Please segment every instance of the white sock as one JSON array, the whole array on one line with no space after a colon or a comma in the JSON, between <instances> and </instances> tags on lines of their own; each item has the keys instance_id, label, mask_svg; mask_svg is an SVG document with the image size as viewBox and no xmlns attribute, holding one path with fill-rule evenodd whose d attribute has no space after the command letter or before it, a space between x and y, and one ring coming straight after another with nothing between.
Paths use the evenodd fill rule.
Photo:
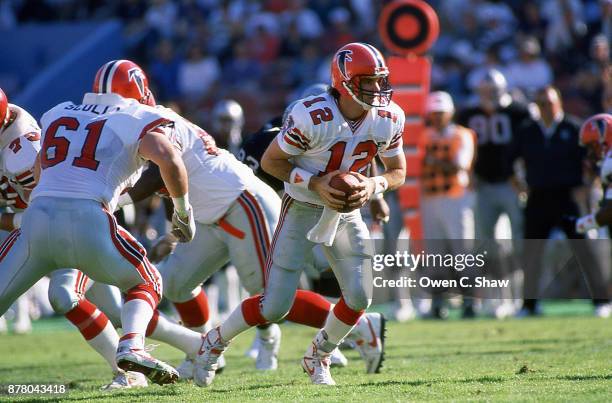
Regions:
<instances>
[{"instance_id":1,"label":"white sock","mask_svg":"<svg viewBox=\"0 0 612 403\"><path fill-rule=\"evenodd\" d=\"M273 333L273 326L276 324L267 324L269 325L264 325L264 327L259 327L259 325L256 329L257 335L258 338L263 339L270 339Z\"/></svg>"},{"instance_id":2,"label":"white sock","mask_svg":"<svg viewBox=\"0 0 612 403\"><path fill-rule=\"evenodd\" d=\"M119 337L115 329L110 321L108 321L104 329L92 339L86 341L89 345L109 363L114 373L120 372L118 367L117 367L115 358L119 341Z\"/></svg>"},{"instance_id":3,"label":"white sock","mask_svg":"<svg viewBox=\"0 0 612 403\"><path fill-rule=\"evenodd\" d=\"M208 300L209 308L209 318L208 323L211 323L212 320L218 321L220 316L219 311L219 287L215 284L211 284L206 287L205 292L207 296Z\"/></svg>"},{"instance_id":4,"label":"white sock","mask_svg":"<svg viewBox=\"0 0 612 403\"><path fill-rule=\"evenodd\" d=\"M171 321L165 315L160 312L156 326L152 333L149 337L156 340L164 342L182 351L191 358L195 357L199 349L202 342L202 338L201 334Z\"/></svg>"},{"instance_id":5,"label":"white sock","mask_svg":"<svg viewBox=\"0 0 612 403\"><path fill-rule=\"evenodd\" d=\"M350 333L354 326L355 325L348 325L336 317L332 309L328 315L325 325L323 329L327 335L327 340L332 343L337 345Z\"/></svg>"},{"instance_id":6,"label":"white sock","mask_svg":"<svg viewBox=\"0 0 612 403\"><path fill-rule=\"evenodd\" d=\"M15 322L20 323L28 326L31 322L29 310L30 308L30 300L27 295L23 295L19 297L14 305L15 317Z\"/></svg>"},{"instance_id":7,"label":"white sock","mask_svg":"<svg viewBox=\"0 0 612 403\"><path fill-rule=\"evenodd\" d=\"M153 310L149 303L140 299L134 299L124 303L121 313L121 319L124 336L125 335L132 333L139 335L141 337L132 338L125 341L137 348L144 348L144 336L150 320L151 320L153 314Z\"/></svg>"},{"instance_id":8,"label":"white sock","mask_svg":"<svg viewBox=\"0 0 612 403\"><path fill-rule=\"evenodd\" d=\"M227 296L226 300L227 306L227 311L231 312L235 309L240 306L241 302L240 293L240 279L237 270L234 266L229 266L225 271L226 280L227 288Z\"/></svg>"},{"instance_id":9,"label":"white sock","mask_svg":"<svg viewBox=\"0 0 612 403\"><path fill-rule=\"evenodd\" d=\"M242 306L240 305L235 309L223 323L219 328L221 337L223 341L228 342L234 338L241 333L247 330L252 327L245 321L242 311Z\"/></svg>"}]
</instances>

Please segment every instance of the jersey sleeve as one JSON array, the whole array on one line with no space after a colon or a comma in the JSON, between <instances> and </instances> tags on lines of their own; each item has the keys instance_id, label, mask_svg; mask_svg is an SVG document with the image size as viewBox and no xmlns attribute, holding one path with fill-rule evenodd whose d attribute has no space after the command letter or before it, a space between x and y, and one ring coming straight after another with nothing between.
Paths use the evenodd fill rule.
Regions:
<instances>
[{"instance_id":1,"label":"jersey sleeve","mask_svg":"<svg viewBox=\"0 0 612 403\"><path fill-rule=\"evenodd\" d=\"M304 109L302 105L298 103L293 108L287 117L277 137L278 144L281 149L288 154L293 155L300 155L312 148L313 142L313 128L311 122L306 119Z\"/></svg>"},{"instance_id":2,"label":"jersey sleeve","mask_svg":"<svg viewBox=\"0 0 612 403\"><path fill-rule=\"evenodd\" d=\"M392 135L391 139L385 147L379 151L380 156L384 158L388 158L403 154L403 136L405 120L405 114L401 108L398 107L393 109L392 116L393 124Z\"/></svg>"},{"instance_id":3,"label":"jersey sleeve","mask_svg":"<svg viewBox=\"0 0 612 403\"><path fill-rule=\"evenodd\" d=\"M36 158L40 149L40 138L36 132L36 136L28 134L25 136L19 137L12 142L2 153L4 160L4 166L7 172L15 183L26 189L30 190L34 188L35 184L34 175L34 166Z\"/></svg>"}]
</instances>

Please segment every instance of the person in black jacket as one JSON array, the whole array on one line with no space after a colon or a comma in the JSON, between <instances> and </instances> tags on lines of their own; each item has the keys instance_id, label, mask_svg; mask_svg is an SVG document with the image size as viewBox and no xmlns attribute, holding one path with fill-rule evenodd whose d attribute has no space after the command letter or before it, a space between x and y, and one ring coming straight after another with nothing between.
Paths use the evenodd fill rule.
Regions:
<instances>
[{"instance_id":1,"label":"person in black jacket","mask_svg":"<svg viewBox=\"0 0 612 403\"><path fill-rule=\"evenodd\" d=\"M537 92L536 103L540 111L540 117L536 119L529 119L521 126L517 143L517 153L524 160L529 195L525 210L524 279L524 301L519 316L526 316L538 314L537 300L543 252L546 240L553 228L561 228L570 240L585 239L584 235L576 232L575 227L564 225L564 217L580 215L579 206L575 197L583 186L583 168L586 155L585 149L579 145L580 122L564 113L560 93L555 87L549 86ZM606 291L602 273L602 266L593 249L593 243L583 241L577 242L570 242L573 253L578 260L579 266L584 270L595 305L605 303Z\"/></svg>"}]
</instances>

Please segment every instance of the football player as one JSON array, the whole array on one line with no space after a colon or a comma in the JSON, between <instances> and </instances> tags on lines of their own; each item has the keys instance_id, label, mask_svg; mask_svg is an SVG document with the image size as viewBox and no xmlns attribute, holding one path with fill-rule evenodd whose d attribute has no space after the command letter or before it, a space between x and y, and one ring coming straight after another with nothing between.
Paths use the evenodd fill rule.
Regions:
<instances>
[{"instance_id":1,"label":"football player","mask_svg":"<svg viewBox=\"0 0 612 403\"><path fill-rule=\"evenodd\" d=\"M256 177L250 169L225 150L217 147L213 139L207 132L168 109L162 110L173 121L181 154L187 167L195 217L198 230L195 240L188 244L179 244L171 255L157 264L165 285L164 296L173 302L185 326L201 329L209 318L207 298L200 285L230 261L237 268L242 284L252 296L262 292L266 283L265 269L270 247L270 238L279 218L281 201L275 191ZM322 296L306 290L298 290L292 312L287 318L294 322L318 328L322 326L331 308L331 304ZM258 323L257 337L259 344L256 367L262 370L273 370L277 368L277 356L281 339L280 327L274 323ZM360 352L367 362L380 362L381 349L369 349L370 343L377 341L373 335L379 331L370 331L370 320L379 322L379 314L369 314L364 316L352 336L359 345ZM128 203L141 200L163 187L163 182L155 169L148 169L132 189L120 197L120 203ZM201 372L194 371L194 362L189 357L178 367L181 378L188 379ZM368 364L369 372L373 372L377 365ZM170 236L161 241L167 245L171 242ZM196 384L203 380L195 376ZM168 250L173 248L162 246Z\"/></svg>"},{"instance_id":2,"label":"football player","mask_svg":"<svg viewBox=\"0 0 612 403\"><path fill-rule=\"evenodd\" d=\"M507 89L507 82L503 74L495 69L489 69L477 85L478 105L458 112L456 122L475 131L477 138L476 158L474 164L474 178L475 200L474 211L475 239L488 241L489 259L495 259L494 266L500 268L502 277L506 276L518 267L517 258L521 252L521 242L523 235L523 216L519 202L521 182L517 180L514 172L515 150L515 138L518 134L518 128L530 115L527 108L513 100ZM503 259L500 250L494 242L496 225L500 217L504 213L508 216L511 228L513 247L513 255ZM501 289L499 305L490 307L492 312L498 319L513 314L514 308L509 301L510 296ZM464 305L464 315L469 317L473 315L473 306Z\"/></svg>"},{"instance_id":3,"label":"football player","mask_svg":"<svg viewBox=\"0 0 612 403\"><path fill-rule=\"evenodd\" d=\"M348 196L350 212L335 217L339 219L337 233L331 246L322 246L342 289L342 297L329 314L324 325L308 348L301 364L314 384L335 385L329 369L331 353L355 326L370 302L371 288L371 253L367 246L368 230L358 211L372 196L401 185L405 177L405 159L401 142L405 116L401 108L391 101L392 90L388 82L389 72L382 54L373 46L363 43L350 43L337 51L332 60L332 92L302 99L291 110L282 130L263 156L262 168L285 183L286 194L283 200L280 219L273 238L266 269L267 283L263 294L244 300L223 324L207 333L197 360L196 372L203 371L198 377L206 386L212 382L219 358L234 337L253 326L278 321L292 313L295 295L305 258L315 244L305 236L318 222L324 210L340 210L346 207L339 197ZM350 196L330 186L330 180L341 171L350 171L359 181L359 190ZM380 155L386 172L370 179L362 174L376 155ZM371 327L383 330L372 344L381 349L384 336L384 317L379 315ZM377 361L368 362L374 372L381 367L382 353Z\"/></svg>"},{"instance_id":4,"label":"football player","mask_svg":"<svg viewBox=\"0 0 612 403\"><path fill-rule=\"evenodd\" d=\"M32 170L33 164L23 164L23 158L28 159L33 162L40 147L40 129L36 121L29 113L19 106L9 103L6 94L0 88L0 202L3 209L0 222L0 237L3 241L13 229L14 222L19 223L21 216L20 211L27 206L25 202L35 183ZM26 295L19 297L14 306L15 312L15 318L13 329L15 333L27 333L32 330L29 309L29 299ZM5 322L5 317L0 317L0 329Z\"/></svg>"},{"instance_id":5,"label":"football player","mask_svg":"<svg viewBox=\"0 0 612 403\"><path fill-rule=\"evenodd\" d=\"M605 113L601 113L593 116L586 120L582 126L580 132L580 144L588 148L588 155L600 168L600 176L602 185L604 189L604 197L600 209L596 212L582 217L576 220L576 232L583 234L590 230L601 226L612 225L612 115Z\"/></svg>"},{"instance_id":6,"label":"football player","mask_svg":"<svg viewBox=\"0 0 612 403\"><path fill-rule=\"evenodd\" d=\"M479 105L458 112L457 123L469 128L476 133L478 142L474 170L476 178L476 195L475 218L476 239L495 239L494 230L500 215L506 212L511 222L513 239L522 239L522 217L516 192L511 183L514 173L513 164L515 159L513 141L519 126L529 115L527 108L513 101L507 90L507 82L502 73L492 68L484 76L477 88L479 100Z\"/></svg>"},{"instance_id":7,"label":"football player","mask_svg":"<svg viewBox=\"0 0 612 403\"><path fill-rule=\"evenodd\" d=\"M42 116L43 136L42 147L35 164L35 177L39 182L31 195L31 204L24 214L21 229L14 230L2 246L0 284L0 313L4 313L12 301L42 276L60 267L78 267L87 275L98 281L116 285L127 294L121 312L121 322L124 334L119 340L115 358L119 369L144 373L152 381L159 384L172 383L179 378L174 368L148 354L144 347L144 336L162 293L161 279L155 267L151 265L142 246L125 230L119 226L111 212L115 208L120 192L138 176L147 160L152 160L159 166L175 206L173 218L174 231L184 243L194 238L195 230L192 208L189 203L186 169L172 143L171 121L161 116L150 106L155 104L146 79L139 66L127 61L114 61L106 64L99 70L95 80L94 93L85 94L82 105L66 102L58 105ZM115 93L115 73L123 77L124 82L135 82L127 98ZM93 311L89 315L94 318L97 312Z\"/></svg>"},{"instance_id":8,"label":"football player","mask_svg":"<svg viewBox=\"0 0 612 403\"><path fill-rule=\"evenodd\" d=\"M213 136L216 142L221 148L229 150L232 154L237 155L242 139L242 131L244 124L244 113L242 108L239 103L233 100L221 100L213 106L212 115L212 122Z\"/></svg>"},{"instance_id":9,"label":"football player","mask_svg":"<svg viewBox=\"0 0 612 403\"><path fill-rule=\"evenodd\" d=\"M248 136L241 146L238 157L241 161L252 169L256 176L273 188L281 197L284 193L284 182L265 172L261 167L261 161L265 151L274 140L280 131L283 122L293 107L299 100L290 103L282 115L272 118L258 131ZM306 265L305 272L313 281L312 288L315 292L331 298L340 298L340 291L337 280L331 271L328 262L318 244L313 250L313 254ZM373 219L387 221L389 216L389 208L385 200L381 197L370 200L370 212ZM300 94L300 99L328 92L330 88L328 84L319 83L308 86ZM346 366L348 361L339 349L335 349L331 357L331 366ZM370 175L375 175L376 164L372 163ZM368 355L361 347L359 351L366 360ZM360 346L355 343L348 343L352 346ZM353 338L357 334L351 334L349 338Z\"/></svg>"},{"instance_id":10,"label":"football player","mask_svg":"<svg viewBox=\"0 0 612 403\"><path fill-rule=\"evenodd\" d=\"M78 328L88 344L108 362L115 375L111 383L105 386L105 390L143 386L147 386L146 377L139 373L119 370L115 358L119 337L114 327L121 325L121 293L116 287L92 281L80 271L73 269L62 269L51 272L48 293L49 300L55 312L63 315ZM6 146L0 150L3 178L1 186L6 197L4 201L14 209L17 213L4 213L0 218L0 229L11 231L19 227L31 192L36 184L33 173L35 161L40 147L40 130L34 119L22 109L9 103L13 115L2 133ZM146 336L168 343L193 356L199 347L201 335L170 321L156 309L148 326ZM110 87L130 98L130 88L136 86L135 81L129 81L126 75L128 69L123 68L116 71L113 77L114 85ZM0 103L7 99L0 89ZM1 105L0 110L6 110Z\"/></svg>"}]
</instances>

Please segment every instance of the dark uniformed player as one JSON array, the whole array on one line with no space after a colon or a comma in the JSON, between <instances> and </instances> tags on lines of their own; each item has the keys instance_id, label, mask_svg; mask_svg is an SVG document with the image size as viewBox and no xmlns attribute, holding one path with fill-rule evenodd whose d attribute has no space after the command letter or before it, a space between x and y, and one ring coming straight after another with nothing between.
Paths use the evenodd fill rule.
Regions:
<instances>
[{"instance_id":1,"label":"dark uniformed player","mask_svg":"<svg viewBox=\"0 0 612 403\"><path fill-rule=\"evenodd\" d=\"M279 133L282 125L282 116L277 116L269 121L261 128L256 132L247 137L243 142L238 153L238 159L252 169L256 175L277 192L283 191L285 184L281 181L265 172L260 166L261 158L269 145Z\"/></svg>"},{"instance_id":2,"label":"dark uniformed player","mask_svg":"<svg viewBox=\"0 0 612 403\"><path fill-rule=\"evenodd\" d=\"M475 210L475 234L477 239L494 239L494 228L501 214L506 212L511 222L513 240L522 238L522 220L517 193L511 182L514 174L514 150L513 143L518 127L529 115L527 108L513 101L507 90L506 78L498 70L490 69L478 85L479 105L460 112L457 117L458 123L476 132L478 143L474 168L476 197Z\"/></svg>"}]
</instances>

